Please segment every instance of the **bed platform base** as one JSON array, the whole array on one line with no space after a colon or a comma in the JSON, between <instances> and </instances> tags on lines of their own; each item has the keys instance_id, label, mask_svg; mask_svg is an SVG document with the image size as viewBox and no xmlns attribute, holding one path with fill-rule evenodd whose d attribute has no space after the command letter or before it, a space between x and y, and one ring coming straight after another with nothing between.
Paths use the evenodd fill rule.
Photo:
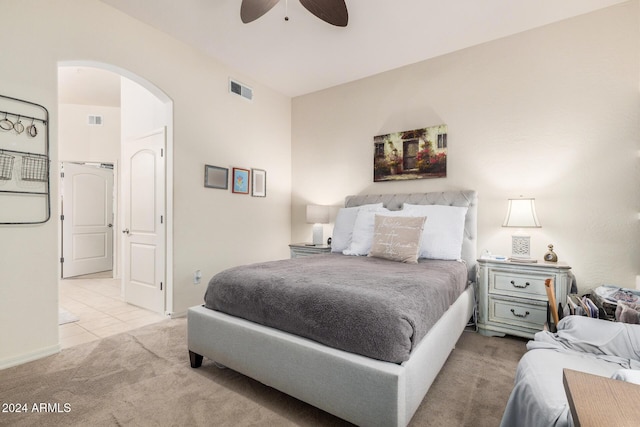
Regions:
<instances>
[{"instance_id":1,"label":"bed platform base","mask_svg":"<svg viewBox=\"0 0 640 427\"><path fill-rule=\"evenodd\" d=\"M360 426L406 426L419 406L473 314L474 305L474 288L470 285L417 346L408 361L398 364L380 361L328 347L313 341L199 306L188 309L188 345L191 367L198 368L205 357L332 414Z\"/></svg>"}]
</instances>

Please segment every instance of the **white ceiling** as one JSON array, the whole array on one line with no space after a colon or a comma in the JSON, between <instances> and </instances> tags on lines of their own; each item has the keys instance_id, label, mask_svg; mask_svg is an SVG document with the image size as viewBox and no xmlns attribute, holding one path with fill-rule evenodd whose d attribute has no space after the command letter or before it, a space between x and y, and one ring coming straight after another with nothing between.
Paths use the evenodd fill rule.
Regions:
<instances>
[{"instance_id":1,"label":"white ceiling","mask_svg":"<svg viewBox=\"0 0 640 427\"><path fill-rule=\"evenodd\" d=\"M205 52L235 70L286 95L296 96L320 90L530 29L620 3L627 0L345 0L350 14L347 28L334 27L313 16L296 0L283 0L264 16L249 24L242 24L239 15L241 0L100 0ZM285 6L290 19L285 21Z\"/></svg>"}]
</instances>

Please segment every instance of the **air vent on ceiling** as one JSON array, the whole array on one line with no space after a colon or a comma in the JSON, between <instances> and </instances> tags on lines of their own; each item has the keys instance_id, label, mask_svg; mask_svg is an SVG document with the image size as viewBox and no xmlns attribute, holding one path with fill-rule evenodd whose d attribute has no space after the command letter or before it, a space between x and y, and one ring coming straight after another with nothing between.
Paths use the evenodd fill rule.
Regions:
<instances>
[{"instance_id":1,"label":"air vent on ceiling","mask_svg":"<svg viewBox=\"0 0 640 427\"><path fill-rule=\"evenodd\" d=\"M249 87L239 82L229 78L229 92L238 95L248 100L252 100L253 96L253 90Z\"/></svg>"},{"instance_id":2,"label":"air vent on ceiling","mask_svg":"<svg viewBox=\"0 0 640 427\"><path fill-rule=\"evenodd\" d=\"M88 125L92 125L99 126L103 124L103 116L99 115L88 115Z\"/></svg>"}]
</instances>

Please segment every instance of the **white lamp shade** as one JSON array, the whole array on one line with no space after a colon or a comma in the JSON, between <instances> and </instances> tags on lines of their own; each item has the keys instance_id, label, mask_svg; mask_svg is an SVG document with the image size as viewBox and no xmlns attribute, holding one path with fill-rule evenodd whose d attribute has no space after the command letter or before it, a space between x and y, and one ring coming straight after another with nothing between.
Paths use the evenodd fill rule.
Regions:
<instances>
[{"instance_id":1,"label":"white lamp shade","mask_svg":"<svg viewBox=\"0 0 640 427\"><path fill-rule=\"evenodd\" d=\"M537 218L535 207L535 199L531 198L521 198L519 199L509 199L507 213L504 222L502 226L505 227L530 228L537 228L541 226Z\"/></svg>"},{"instance_id":2,"label":"white lamp shade","mask_svg":"<svg viewBox=\"0 0 640 427\"><path fill-rule=\"evenodd\" d=\"M329 206L313 205L307 205L306 210L306 222L313 224L324 224L329 223Z\"/></svg>"}]
</instances>

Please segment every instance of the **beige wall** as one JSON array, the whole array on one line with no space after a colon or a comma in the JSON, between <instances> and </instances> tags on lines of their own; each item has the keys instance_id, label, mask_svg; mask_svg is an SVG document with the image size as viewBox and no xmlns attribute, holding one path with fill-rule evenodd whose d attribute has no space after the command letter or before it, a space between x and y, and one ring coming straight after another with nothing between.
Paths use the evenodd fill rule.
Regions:
<instances>
[{"instance_id":1,"label":"beige wall","mask_svg":"<svg viewBox=\"0 0 640 427\"><path fill-rule=\"evenodd\" d=\"M304 222L305 203L340 205L347 194L438 191L453 189L476 189L479 193L479 253L486 249L494 253L509 255L511 230L501 228L509 197L535 196L542 229L531 231L533 256L542 257L548 243L553 243L559 258L573 266L581 291L606 282L634 288L636 274L640 274L640 242L638 214L640 207L638 152L640 142L638 80L640 64L638 1L634 1L347 84L293 99L293 147L292 240L309 240L312 227ZM435 125L448 124L448 176L444 179L373 183L373 136ZM325 235L331 231L331 224L325 228Z\"/></svg>"},{"instance_id":2,"label":"beige wall","mask_svg":"<svg viewBox=\"0 0 640 427\"><path fill-rule=\"evenodd\" d=\"M289 97L282 96L169 37L95 0L4 0L2 15L13 17L0 25L0 39L13 41L5 44L0 75L1 94L25 99L45 105L51 113L51 161L57 166L58 134L57 65L65 61L96 61L125 69L162 89L173 102L173 187L173 270L174 312L181 312L202 301L206 280L200 285L192 284L192 272L200 268L205 278L226 267L242 263L287 257L290 236L291 154L291 103ZM41 226L14 227L0 226L0 312L0 368L56 351L58 342L57 327L58 221L53 219ZM256 198L202 187L204 163L227 167L261 168L267 171L267 198ZM252 86L256 95L252 103L228 94L227 83L230 75ZM57 212L58 182L52 178L52 212Z\"/></svg>"},{"instance_id":3,"label":"beige wall","mask_svg":"<svg viewBox=\"0 0 640 427\"><path fill-rule=\"evenodd\" d=\"M58 154L61 161L71 161L117 163L120 157L120 107L95 106L72 104L59 104L58 137L59 145ZM103 125L97 126L87 124L89 115L103 115Z\"/></svg>"}]
</instances>

